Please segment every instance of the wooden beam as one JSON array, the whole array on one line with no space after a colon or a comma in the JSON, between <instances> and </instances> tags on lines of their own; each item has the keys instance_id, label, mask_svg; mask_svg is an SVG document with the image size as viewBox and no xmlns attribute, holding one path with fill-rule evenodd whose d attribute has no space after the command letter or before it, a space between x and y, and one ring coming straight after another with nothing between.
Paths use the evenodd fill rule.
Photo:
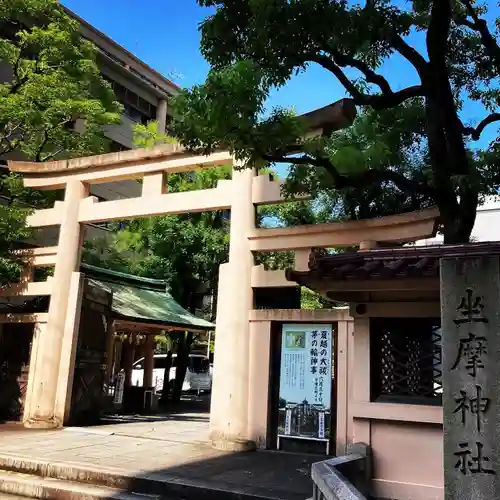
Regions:
<instances>
[{"instance_id":1,"label":"wooden beam","mask_svg":"<svg viewBox=\"0 0 500 500\"><path fill-rule=\"evenodd\" d=\"M20 256L24 260L32 267L48 267L55 266L58 248L56 245L51 247L45 247L29 249L24 249L16 251L15 254Z\"/></svg>"},{"instance_id":2,"label":"wooden beam","mask_svg":"<svg viewBox=\"0 0 500 500\"><path fill-rule=\"evenodd\" d=\"M48 318L48 313L8 313L6 314L0 314L0 324L13 323L46 323Z\"/></svg>"},{"instance_id":3,"label":"wooden beam","mask_svg":"<svg viewBox=\"0 0 500 500\"><path fill-rule=\"evenodd\" d=\"M8 166L11 171L25 174L49 174L65 172L65 173L98 168L110 167L122 164L143 161L161 160L166 158L179 157L180 155L187 156L186 149L178 143L168 143L155 146L151 148L142 148L90 156L44 162L8 161Z\"/></svg>"},{"instance_id":4,"label":"wooden beam","mask_svg":"<svg viewBox=\"0 0 500 500\"><path fill-rule=\"evenodd\" d=\"M408 307L401 307L401 302L370 302L366 304L366 312L362 315L356 314L356 304L351 304L351 312L354 318L367 316L371 318L378 317L387 318L385 317L404 318L439 318L441 315L439 300L417 301L408 300L403 303Z\"/></svg>"},{"instance_id":5,"label":"wooden beam","mask_svg":"<svg viewBox=\"0 0 500 500\"><path fill-rule=\"evenodd\" d=\"M25 256L33 256L48 255L52 255L57 253L57 246L52 246L48 247L39 247L23 249L17 250L15 251L16 255Z\"/></svg>"},{"instance_id":6,"label":"wooden beam","mask_svg":"<svg viewBox=\"0 0 500 500\"><path fill-rule=\"evenodd\" d=\"M254 251L278 251L307 249L313 246L319 248L345 247L358 246L361 241L370 240L382 242L395 242L400 243L414 241L434 236L436 229L436 220L439 215L438 208L434 208L415 212L372 219L321 224L304 225L288 228L256 229L249 235L250 249Z\"/></svg>"},{"instance_id":7,"label":"wooden beam","mask_svg":"<svg viewBox=\"0 0 500 500\"><path fill-rule=\"evenodd\" d=\"M253 322L268 321L275 321L295 323L301 322L306 323L322 322L351 321L354 319L349 315L349 307L337 307L339 308L310 310L300 309L283 309L249 310L249 321Z\"/></svg>"},{"instance_id":8,"label":"wooden beam","mask_svg":"<svg viewBox=\"0 0 500 500\"><path fill-rule=\"evenodd\" d=\"M251 284L252 288L286 287L288 288L299 286L295 283L287 280L285 274L285 270L265 270L264 265L262 264L253 267L252 269Z\"/></svg>"},{"instance_id":9,"label":"wooden beam","mask_svg":"<svg viewBox=\"0 0 500 500\"><path fill-rule=\"evenodd\" d=\"M177 214L230 209L232 202L232 194L227 183L222 186L212 189L167 194L156 196L152 196L146 199L144 197L95 203L82 203L80 207L79 222L84 223L92 223L115 220L123 220L140 217L157 216L171 214Z\"/></svg>"},{"instance_id":10,"label":"wooden beam","mask_svg":"<svg viewBox=\"0 0 500 500\"><path fill-rule=\"evenodd\" d=\"M49 209L39 209L27 217L27 224L31 227L37 228L44 227L55 226L60 225L62 219L62 215L61 211L57 208L51 208Z\"/></svg>"},{"instance_id":11,"label":"wooden beam","mask_svg":"<svg viewBox=\"0 0 500 500\"><path fill-rule=\"evenodd\" d=\"M388 291L434 291L439 290L439 278L419 278L415 279L398 279L386 280L382 279L360 280L346 280L330 281L326 279L323 281L304 283L304 285L320 293L335 292L341 293L344 292L365 292Z\"/></svg>"},{"instance_id":12,"label":"wooden beam","mask_svg":"<svg viewBox=\"0 0 500 500\"><path fill-rule=\"evenodd\" d=\"M164 324L150 323L143 323L139 321L138 322L130 320L115 319L114 322L116 331L123 330L132 332L147 333L152 330L159 330L151 333L158 334L161 330L168 331L186 331L196 333L206 333L207 329L203 329L190 327L186 326L176 326Z\"/></svg>"},{"instance_id":13,"label":"wooden beam","mask_svg":"<svg viewBox=\"0 0 500 500\"><path fill-rule=\"evenodd\" d=\"M0 297L27 296L42 296L51 295L52 291L52 281L45 281L42 282L15 283L2 288L0 288Z\"/></svg>"},{"instance_id":14,"label":"wooden beam","mask_svg":"<svg viewBox=\"0 0 500 500\"><path fill-rule=\"evenodd\" d=\"M253 177L252 195L252 200L254 205L278 204L284 201L305 200L313 198L309 195L298 196L288 200L285 199L282 193L282 188L285 182L281 180L272 180L270 174L266 174Z\"/></svg>"},{"instance_id":15,"label":"wooden beam","mask_svg":"<svg viewBox=\"0 0 500 500\"><path fill-rule=\"evenodd\" d=\"M144 174L158 172L176 173L195 170L200 167L209 167L225 165L232 163L233 157L227 152L221 152L206 156L184 155L172 158L167 157L159 160L141 160L102 166L89 167L69 173L64 171L59 171L51 173L25 174L24 179L24 186L42 189L58 189L63 188L69 179L92 184L96 184L108 182L142 178ZM15 170L13 166L9 164L11 169Z\"/></svg>"},{"instance_id":16,"label":"wooden beam","mask_svg":"<svg viewBox=\"0 0 500 500\"><path fill-rule=\"evenodd\" d=\"M353 417L359 419L408 422L417 423L443 424L443 408L438 406L428 406L424 405L383 403L360 401L350 401L350 411Z\"/></svg>"}]
</instances>

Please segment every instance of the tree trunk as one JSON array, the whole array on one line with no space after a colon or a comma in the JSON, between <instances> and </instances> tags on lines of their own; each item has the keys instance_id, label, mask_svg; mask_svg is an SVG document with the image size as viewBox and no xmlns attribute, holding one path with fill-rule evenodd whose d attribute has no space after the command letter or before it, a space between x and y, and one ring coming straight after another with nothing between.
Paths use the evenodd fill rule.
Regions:
<instances>
[{"instance_id":1,"label":"tree trunk","mask_svg":"<svg viewBox=\"0 0 500 500\"><path fill-rule=\"evenodd\" d=\"M184 334L181 338L178 345L176 375L172 398L172 402L175 403L179 402L181 397L183 383L186 375L190 351L193 340L193 333L189 332Z\"/></svg>"},{"instance_id":2,"label":"tree trunk","mask_svg":"<svg viewBox=\"0 0 500 500\"><path fill-rule=\"evenodd\" d=\"M166 364L164 372L164 377L163 381L162 394L160 400L159 399L160 404L165 405L168 403L168 398L170 390L170 382L169 377L172 364L172 352L170 349L167 354L166 360Z\"/></svg>"},{"instance_id":3,"label":"tree trunk","mask_svg":"<svg viewBox=\"0 0 500 500\"><path fill-rule=\"evenodd\" d=\"M464 140L462 123L458 116L457 105L451 84L447 56L450 28L452 23L453 11L451 0L440 0L432 2L426 41L429 62L419 71L424 89L429 152L431 161L436 201L440 209L445 243L458 244L468 242L474 225L478 200L478 185L474 166L470 160Z\"/></svg>"},{"instance_id":4,"label":"tree trunk","mask_svg":"<svg viewBox=\"0 0 500 500\"><path fill-rule=\"evenodd\" d=\"M474 225L478 201L478 193L475 170L468 157L463 137L457 130L459 121L455 106L445 98L444 102L440 93L433 90L428 93L426 100L427 129L429 153L432 168L435 199L440 212L445 244L459 244L468 242ZM433 81L432 85L437 86L439 82Z\"/></svg>"}]
</instances>

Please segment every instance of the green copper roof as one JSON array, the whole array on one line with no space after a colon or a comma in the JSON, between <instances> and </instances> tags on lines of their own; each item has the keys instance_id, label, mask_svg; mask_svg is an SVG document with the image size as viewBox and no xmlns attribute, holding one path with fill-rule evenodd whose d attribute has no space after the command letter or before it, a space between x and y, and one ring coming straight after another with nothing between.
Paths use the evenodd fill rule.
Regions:
<instances>
[{"instance_id":1,"label":"green copper roof","mask_svg":"<svg viewBox=\"0 0 500 500\"><path fill-rule=\"evenodd\" d=\"M82 265L82 270L88 278L90 283L101 288L108 289L113 293L112 310L120 317L124 319L135 320L165 324L165 326L175 326L199 329L212 329L216 326L201 318L196 317L175 301L165 288L165 282L157 280L147 279L103 269L87 265Z\"/></svg>"}]
</instances>

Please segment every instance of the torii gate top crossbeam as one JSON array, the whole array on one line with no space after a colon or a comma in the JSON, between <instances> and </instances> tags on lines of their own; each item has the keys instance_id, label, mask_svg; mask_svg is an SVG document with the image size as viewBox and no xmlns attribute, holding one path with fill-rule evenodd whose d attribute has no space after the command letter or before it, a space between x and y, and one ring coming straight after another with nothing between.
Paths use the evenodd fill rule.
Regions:
<instances>
[{"instance_id":1,"label":"torii gate top crossbeam","mask_svg":"<svg viewBox=\"0 0 500 500\"><path fill-rule=\"evenodd\" d=\"M57 189L64 188L69 179L91 184L95 184L130 179L138 179L149 173L162 172L173 173L191 171L201 167L208 167L232 164L234 159L229 152L224 151L216 152L208 156L198 155L189 152L179 144L173 143L149 148L64 160L53 161L41 163L35 162L13 161L8 162L9 169L13 172L23 174L25 186L40 189Z\"/></svg>"}]
</instances>

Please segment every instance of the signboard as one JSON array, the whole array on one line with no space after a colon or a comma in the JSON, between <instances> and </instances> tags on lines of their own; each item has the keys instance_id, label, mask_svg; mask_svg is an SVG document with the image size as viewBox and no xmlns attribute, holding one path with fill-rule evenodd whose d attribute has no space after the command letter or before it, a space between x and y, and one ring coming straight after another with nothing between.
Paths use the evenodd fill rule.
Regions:
<instances>
[{"instance_id":1,"label":"signboard","mask_svg":"<svg viewBox=\"0 0 500 500\"><path fill-rule=\"evenodd\" d=\"M278 436L283 436L317 440L330 440L332 365L332 342L333 330L332 325L313 324L284 324L282 332L281 365L280 374L279 407Z\"/></svg>"},{"instance_id":2,"label":"signboard","mask_svg":"<svg viewBox=\"0 0 500 500\"><path fill-rule=\"evenodd\" d=\"M500 293L499 281L500 267L498 255L485 255L441 259L441 306L443 341L443 376L444 470L444 498L451 500L471 499L494 500L499 499L500 449L500 439L498 417L500 413L500 393L498 385L500 378L500 315L499 311Z\"/></svg>"}]
</instances>

